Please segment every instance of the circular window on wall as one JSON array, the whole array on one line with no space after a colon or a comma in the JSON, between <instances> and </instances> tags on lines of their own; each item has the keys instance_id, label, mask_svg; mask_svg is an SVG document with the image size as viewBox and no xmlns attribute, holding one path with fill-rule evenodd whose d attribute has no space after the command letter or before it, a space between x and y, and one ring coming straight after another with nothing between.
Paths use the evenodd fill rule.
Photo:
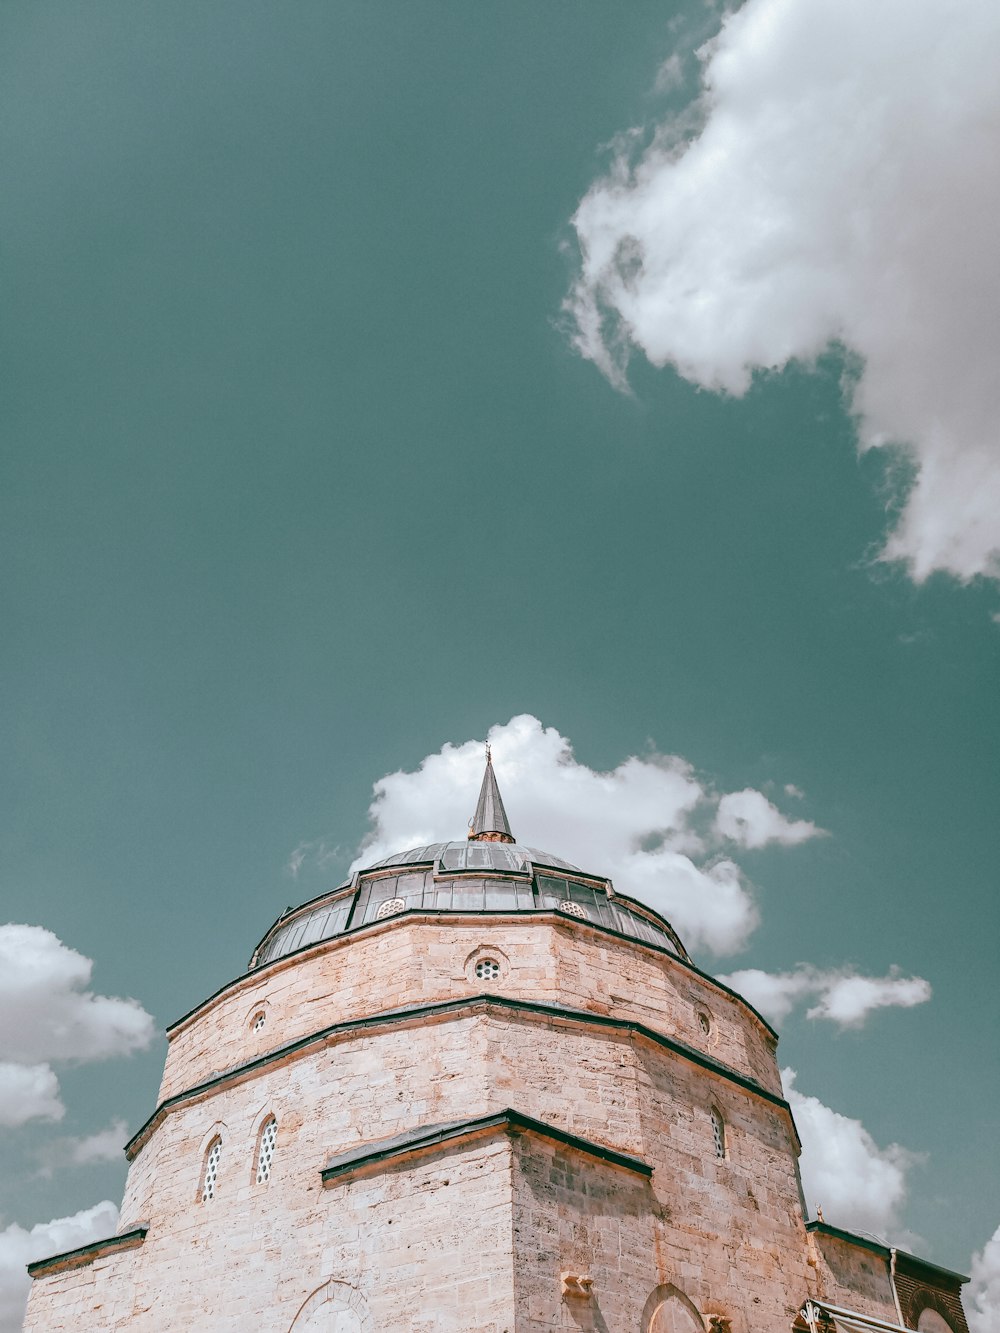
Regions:
<instances>
[{"instance_id":1,"label":"circular window on wall","mask_svg":"<svg viewBox=\"0 0 1000 1333\"><path fill-rule=\"evenodd\" d=\"M406 908L406 903L404 899L400 898L393 898L382 903L378 908L375 915L375 919L378 920L403 912Z\"/></svg>"},{"instance_id":2,"label":"circular window on wall","mask_svg":"<svg viewBox=\"0 0 1000 1333\"><path fill-rule=\"evenodd\" d=\"M259 1011L254 1017L251 1024L251 1028L253 1032L259 1032L264 1028L266 1020L266 1016L263 1011Z\"/></svg>"},{"instance_id":3,"label":"circular window on wall","mask_svg":"<svg viewBox=\"0 0 1000 1333\"><path fill-rule=\"evenodd\" d=\"M475 975L478 979L486 981L494 981L498 980L501 974L500 964L496 959L485 957L477 961L474 969Z\"/></svg>"},{"instance_id":4,"label":"circular window on wall","mask_svg":"<svg viewBox=\"0 0 1000 1333\"><path fill-rule=\"evenodd\" d=\"M699 1010L697 1015L699 1027L703 1035L710 1036L712 1031L712 1022L708 1013L703 1010Z\"/></svg>"},{"instance_id":5,"label":"circular window on wall","mask_svg":"<svg viewBox=\"0 0 1000 1333\"><path fill-rule=\"evenodd\" d=\"M574 901L568 900L564 900L559 905L560 910L581 919L589 920L587 912L583 905Z\"/></svg>"}]
</instances>

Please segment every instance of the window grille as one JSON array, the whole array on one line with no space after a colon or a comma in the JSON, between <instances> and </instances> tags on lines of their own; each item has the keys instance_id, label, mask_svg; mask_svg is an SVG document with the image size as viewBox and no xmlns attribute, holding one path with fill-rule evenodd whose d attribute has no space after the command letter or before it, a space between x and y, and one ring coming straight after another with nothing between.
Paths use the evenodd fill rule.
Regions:
<instances>
[{"instance_id":1,"label":"window grille","mask_svg":"<svg viewBox=\"0 0 1000 1333\"><path fill-rule=\"evenodd\" d=\"M707 1036L711 1031L711 1021L708 1015L703 1011L698 1013L699 1024L703 1033Z\"/></svg>"},{"instance_id":2,"label":"window grille","mask_svg":"<svg viewBox=\"0 0 1000 1333\"><path fill-rule=\"evenodd\" d=\"M477 961L475 968L475 973L476 977L482 980L497 980L500 976L501 969L499 963L495 960L491 958L484 958Z\"/></svg>"},{"instance_id":3,"label":"window grille","mask_svg":"<svg viewBox=\"0 0 1000 1333\"><path fill-rule=\"evenodd\" d=\"M255 1032L260 1031L265 1025L266 1018L264 1012L260 1012L255 1017L252 1026L252 1030Z\"/></svg>"},{"instance_id":4,"label":"window grille","mask_svg":"<svg viewBox=\"0 0 1000 1333\"><path fill-rule=\"evenodd\" d=\"M269 1178L276 1146L277 1124L276 1120L272 1115L265 1122L261 1130L258 1143L256 1178L256 1184L266 1183Z\"/></svg>"},{"instance_id":5,"label":"window grille","mask_svg":"<svg viewBox=\"0 0 1000 1333\"><path fill-rule=\"evenodd\" d=\"M716 1157L723 1160L726 1156L726 1138L725 1123L721 1114L717 1109L713 1108L711 1113Z\"/></svg>"},{"instance_id":6,"label":"window grille","mask_svg":"<svg viewBox=\"0 0 1000 1333\"><path fill-rule=\"evenodd\" d=\"M583 905L577 902L569 900L564 900L559 905L560 910L574 916L585 920L589 919L586 909Z\"/></svg>"},{"instance_id":7,"label":"window grille","mask_svg":"<svg viewBox=\"0 0 1000 1333\"><path fill-rule=\"evenodd\" d=\"M382 903L378 908L375 915L376 920L385 918L403 911L406 909L406 903L404 899L396 897L388 900Z\"/></svg>"},{"instance_id":8,"label":"window grille","mask_svg":"<svg viewBox=\"0 0 1000 1333\"><path fill-rule=\"evenodd\" d=\"M201 1201L205 1202L214 1198L216 1193L218 1170L220 1162L222 1141L220 1137L216 1137L209 1146L206 1154L201 1195Z\"/></svg>"}]
</instances>

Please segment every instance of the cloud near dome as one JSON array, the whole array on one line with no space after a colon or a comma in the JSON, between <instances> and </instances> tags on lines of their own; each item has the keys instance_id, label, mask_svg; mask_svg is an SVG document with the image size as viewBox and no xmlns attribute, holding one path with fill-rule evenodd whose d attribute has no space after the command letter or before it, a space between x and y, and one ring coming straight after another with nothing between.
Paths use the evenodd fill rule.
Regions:
<instances>
[{"instance_id":1,"label":"cloud near dome","mask_svg":"<svg viewBox=\"0 0 1000 1333\"><path fill-rule=\"evenodd\" d=\"M806 821L788 821L761 793L749 790L720 798L684 758L654 752L629 757L608 773L592 769L576 760L570 740L527 713L491 728L488 735L498 780L517 841L551 851L594 873L611 876L619 890L640 898L669 919L688 946L725 955L744 946L759 919L751 888L730 852L738 848L799 842L822 832ZM404 848L460 836L471 816L483 771L484 741L477 739L447 745L425 758L414 772L395 772L376 781L370 812L372 828L351 868L360 868ZM741 819L732 811L735 799Z\"/></svg>"}]
</instances>

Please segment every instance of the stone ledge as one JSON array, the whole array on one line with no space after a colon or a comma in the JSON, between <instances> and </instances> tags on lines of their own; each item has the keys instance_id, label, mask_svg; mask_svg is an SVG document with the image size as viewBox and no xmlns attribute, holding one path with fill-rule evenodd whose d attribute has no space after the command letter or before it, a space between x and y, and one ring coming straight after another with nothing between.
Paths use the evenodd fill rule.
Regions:
<instances>
[{"instance_id":1,"label":"stone ledge","mask_svg":"<svg viewBox=\"0 0 1000 1333\"><path fill-rule=\"evenodd\" d=\"M134 1249L143 1244L148 1232L147 1226L140 1226L130 1231L34 1262L27 1265L28 1274L33 1279L82 1267L108 1254Z\"/></svg>"},{"instance_id":2,"label":"stone ledge","mask_svg":"<svg viewBox=\"0 0 1000 1333\"><path fill-rule=\"evenodd\" d=\"M167 1114L183 1104L200 1099L219 1088L237 1084L272 1064L276 1064L337 1039L393 1025L460 1016L479 1010L498 1009L517 1015L525 1015L622 1032L640 1037L726 1080L785 1111L789 1117L796 1143L800 1142L789 1105L785 1099L727 1065L634 1019L619 1018L564 1006L489 993L481 993L473 996L392 1010L326 1027L165 1099L126 1145L124 1151L128 1161L132 1161Z\"/></svg>"},{"instance_id":3,"label":"stone ledge","mask_svg":"<svg viewBox=\"0 0 1000 1333\"><path fill-rule=\"evenodd\" d=\"M445 1143L455 1144L499 1130L506 1133L531 1133L572 1148L604 1162L633 1172L647 1179L652 1176L653 1168L642 1159L583 1138L509 1108L491 1115L424 1127L336 1155L320 1173L324 1187L336 1182L345 1176L367 1170L394 1159L433 1149Z\"/></svg>"}]
</instances>

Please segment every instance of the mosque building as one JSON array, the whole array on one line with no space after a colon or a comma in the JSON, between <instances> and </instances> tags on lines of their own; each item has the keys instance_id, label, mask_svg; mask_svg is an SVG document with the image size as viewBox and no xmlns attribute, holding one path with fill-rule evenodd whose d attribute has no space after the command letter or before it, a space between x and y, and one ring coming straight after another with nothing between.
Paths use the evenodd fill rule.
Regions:
<instances>
[{"instance_id":1,"label":"mosque building","mask_svg":"<svg viewBox=\"0 0 1000 1333\"><path fill-rule=\"evenodd\" d=\"M245 971L172 1024L158 1105L124 1150L130 1163L118 1235L33 1264L25 1333L540 1333L544 1330L596 1330L606 1333L968 1333L959 1295L964 1278L874 1239L806 1216L798 1169L799 1140L778 1072L775 1031L741 996L694 965L670 923L596 872L515 842L489 757L469 838L408 849L355 873L349 882L283 914L261 939Z\"/></svg>"}]
</instances>

